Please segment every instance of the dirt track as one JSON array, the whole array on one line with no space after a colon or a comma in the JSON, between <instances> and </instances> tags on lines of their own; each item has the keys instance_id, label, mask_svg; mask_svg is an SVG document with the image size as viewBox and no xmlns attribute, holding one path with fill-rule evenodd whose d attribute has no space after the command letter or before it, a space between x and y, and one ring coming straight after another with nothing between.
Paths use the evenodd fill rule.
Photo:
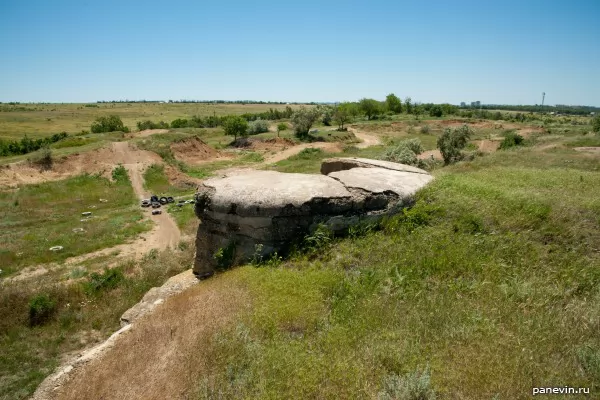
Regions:
<instances>
[{"instance_id":1,"label":"dirt track","mask_svg":"<svg viewBox=\"0 0 600 400\"><path fill-rule=\"evenodd\" d=\"M181 234L173 218L166 211L159 215L149 215L155 224L154 228L146 239L142 243L138 243L134 248L135 255L138 256L145 254L152 249L163 250L167 248L175 248L179 242ZM132 151L128 142L116 142L112 144L115 152L123 165L127 170L132 184L133 189L139 199L149 198L151 194L143 188L143 172L147 166L139 161L135 162L138 157Z\"/></svg>"},{"instance_id":2,"label":"dirt track","mask_svg":"<svg viewBox=\"0 0 600 400\"><path fill-rule=\"evenodd\" d=\"M148 253L151 249L163 250L176 247L180 240L181 234L173 218L165 211L159 215L151 215L149 208L148 216L155 224L150 231L143 234L132 242L123 244L74 257L65 260L65 265L75 265L91 259L116 253L118 254L110 265L115 265L121 258L133 257L139 259ZM106 168L110 171L118 164L122 164L127 170L134 192L139 199L150 198L150 193L144 189L143 173L148 166L161 160L156 154L132 148L128 142L114 142L109 149L102 150L101 154L109 156L101 165L95 167ZM28 267L8 279L3 283L16 282L33 278L44 274L51 270L53 264ZM53 176L51 180L61 179ZM76 163L81 162L78 156ZM45 177L38 177L43 181ZM69 163L74 163L73 159Z\"/></svg>"}]
</instances>

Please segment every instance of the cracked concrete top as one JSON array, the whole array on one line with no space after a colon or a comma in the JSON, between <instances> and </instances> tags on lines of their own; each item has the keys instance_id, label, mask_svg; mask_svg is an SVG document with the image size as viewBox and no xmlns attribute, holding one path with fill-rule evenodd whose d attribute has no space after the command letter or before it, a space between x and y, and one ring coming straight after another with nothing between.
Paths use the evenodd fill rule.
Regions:
<instances>
[{"instance_id":1,"label":"cracked concrete top","mask_svg":"<svg viewBox=\"0 0 600 400\"><path fill-rule=\"evenodd\" d=\"M290 173L283 173L272 171L250 171L206 180L199 188L198 198L210 198L208 202L200 201L197 205L197 211L206 207L213 212L224 214L232 214L243 217L272 217L286 215L309 215L315 212L326 213L344 212L352 208L354 204L360 204L364 196L393 193L403 199L413 196L420 189L433 179L426 171L410 166L384 161L354 158L336 158L323 161L322 171L326 170L328 175L321 175Z\"/></svg>"},{"instance_id":2,"label":"cracked concrete top","mask_svg":"<svg viewBox=\"0 0 600 400\"><path fill-rule=\"evenodd\" d=\"M342 183L327 176L321 175L290 173L282 173L274 171L253 171L244 174L206 180L200 188L200 192L207 189L214 192L211 196L211 210L219 212L232 213L240 215L276 215L275 211L291 205L298 208L316 198L350 198L351 194Z\"/></svg>"},{"instance_id":3,"label":"cracked concrete top","mask_svg":"<svg viewBox=\"0 0 600 400\"><path fill-rule=\"evenodd\" d=\"M377 194L377 193L392 192L403 198L411 197L420 189L433 179L432 175L381 168L371 167L373 168L354 168L347 170L332 172L328 175L344 184L345 188L352 188L364 190Z\"/></svg>"}]
</instances>

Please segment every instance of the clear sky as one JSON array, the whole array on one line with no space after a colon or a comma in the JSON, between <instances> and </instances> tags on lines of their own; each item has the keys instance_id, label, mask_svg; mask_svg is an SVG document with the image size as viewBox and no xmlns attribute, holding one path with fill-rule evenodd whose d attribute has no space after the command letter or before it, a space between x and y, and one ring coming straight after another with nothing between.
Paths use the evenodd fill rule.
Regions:
<instances>
[{"instance_id":1,"label":"clear sky","mask_svg":"<svg viewBox=\"0 0 600 400\"><path fill-rule=\"evenodd\" d=\"M403 98L410 95L414 101L459 103L478 100L488 104L540 104L542 92L546 92L546 104L600 105L600 0L544 1L517 0L491 1L432 0L388 1L371 0L355 1L252 1L216 0L211 1L47 0L14 1L0 0L0 101L42 102L89 102L98 100L247 99L270 101L342 101L370 97L382 99L391 91Z\"/></svg>"}]
</instances>

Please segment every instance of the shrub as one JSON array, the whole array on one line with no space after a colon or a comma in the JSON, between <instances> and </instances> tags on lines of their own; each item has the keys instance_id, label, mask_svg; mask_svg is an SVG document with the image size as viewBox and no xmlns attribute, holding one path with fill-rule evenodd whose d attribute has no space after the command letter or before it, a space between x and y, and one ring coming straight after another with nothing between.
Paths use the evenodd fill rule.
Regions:
<instances>
[{"instance_id":1,"label":"shrub","mask_svg":"<svg viewBox=\"0 0 600 400\"><path fill-rule=\"evenodd\" d=\"M50 299L48 295L44 294L40 294L31 299L29 303L29 322L31 326L41 325L47 322L54 312L56 308L56 302Z\"/></svg>"},{"instance_id":2,"label":"shrub","mask_svg":"<svg viewBox=\"0 0 600 400\"><path fill-rule=\"evenodd\" d=\"M421 127L421 133L424 134L428 134L430 133L430 129L429 125L425 125Z\"/></svg>"},{"instance_id":3,"label":"shrub","mask_svg":"<svg viewBox=\"0 0 600 400\"><path fill-rule=\"evenodd\" d=\"M89 295L94 295L104 290L108 290L113 289L119 285L124 279L124 274L120 269L116 268L106 269L101 274L96 272L92 273L88 279L88 281L83 283L84 292Z\"/></svg>"},{"instance_id":4,"label":"shrub","mask_svg":"<svg viewBox=\"0 0 600 400\"><path fill-rule=\"evenodd\" d=\"M128 183L129 179L127 171L123 165L119 164L112 172L112 179L117 182L120 183Z\"/></svg>"},{"instance_id":5,"label":"shrub","mask_svg":"<svg viewBox=\"0 0 600 400\"><path fill-rule=\"evenodd\" d=\"M422 167L423 163L417 158L417 155L422 153L424 149L419 139L409 139L400 142L396 146L389 149L383 154L382 159L403 164Z\"/></svg>"},{"instance_id":6,"label":"shrub","mask_svg":"<svg viewBox=\"0 0 600 400\"><path fill-rule=\"evenodd\" d=\"M123 125L123 123L119 116L115 115L111 115L107 117L98 117L92 125L90 130L94 133L113 132L117 131L129 132L129 129Z\"/></svg>"},{"instance_id":7,"label":"shrub","mask_svg":"<svg viewBox=\"0 0 600 400\"><path fill-rule=\"evenodd\" d=\"M378 400L435 400L436 396L435 392L431 387L431 383L429 369L427 368L424 372L417 371L405 375L401 377L395 374L389 375L385 378L382 390L378 393Z\"/></svg>"},{"instance_id":8,"label":"shrub","mask_svg":"<svg viewBox=\"0 0 600 400\"><path fill-rule=\"evenodd\" d=\"M592 131L598 133L600 133L600 115L596 115L592 120Z\"/></svg>"},{"instance_id":9,"label":"shrub","mask_svg":"<svg viewBox=\"0 0 600 400\"><path fill-rule=\"evenodd\" d=\"M443 115L443 111L440 105L434 105L429 111L430 116L435 117L440 117Z\"/></svg>"},{"instance_id":10,"label":"shrub","mask_svg":"<svg viewBox=\"0 0 600 400\"><path fill-rule=\"evenodd\" d=\"M189 123L187 119L182 119L178 118L180 119L176 119L171 122L171 128L184 128L189 126Z\"/></svg>"},{"instance_id":11,"label":"shrub","mask_svg":"<svg viewBox=\"0 0 600 400\"><path fill-rule=\"evenodd\" d=\"M52 168L53 162L53 157L51 149L48 147L44 147L30 156L29 161L30 163L39 167L43 170L48 170Z\"/></svg>"},{"instance_id":12,"label":"shrub","mask_svg":"<svg viewBox=\"0 0 600 400\"><path fill-rule=\"evenodd\" d=\"M510 132L505 133L504 138L500 145L500 149L505 149L517 146L522 145L524 141L524 138L520 135L514 132L510 131Z\"/></svg>"},{"instance_id":13,"label":"shrub","mask_svg":"<svg viewBox=\"0 0 600 400\"><path fill-rule=\"evenodd\" d=\"M261 133L268 132L269 128L269 125L267 121L260 119L260 118L256 120L249 123L247 131L248 135L253 135Z\"/></svg>"},{"instance_id":14,"label":"shrub","mask_svg":"<svg viewBox=\"0 0 600 400\"><path fill-rule=\"evenodd\" d=\"M166 122L162 121L155 123L149 120L145 120L147 121L138 121L137 123L137 127L139 131L141 131L149 129L168 129L170 125Z\"/></svg>"},{"instance_id":15,"label":"shrub","mask_svg":"<svg viewBox=\"0 0 600 400\"><path fill-rule=\"evenodd\" d=\"M445 165L461 160L463 157L462 149L464 149L467 144L472 132L466 124L461 127L456 129L447 128L442 135L438 139L437 146L443 157Z\"/></svg>"}]
</instances>

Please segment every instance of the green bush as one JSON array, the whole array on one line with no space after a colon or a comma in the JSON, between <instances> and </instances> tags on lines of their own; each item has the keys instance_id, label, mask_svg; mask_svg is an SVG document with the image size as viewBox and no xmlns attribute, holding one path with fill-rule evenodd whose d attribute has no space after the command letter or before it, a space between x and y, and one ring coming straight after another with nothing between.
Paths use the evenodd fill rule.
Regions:
<instances>
[{"instance_id":1,"label":"green bush","mask_svg":"<svg viewBox=\"0 0 600 400\"><path fill-rule=\"evenodd\" d=\"M119 116L115 115L111 115L107 117L98 117L91 126L91 132L96 133L113 132L118 131L125 132L129 132L129 130L123 123Z\"/></svg>"},{"instance_id":2,"label":"green bush","mask_svg":"<svg viewBox=\"0 0 600 400\"><path fill-rule=\"evenodd\" d=\"M510 131L510 132L505 133L504 138L500 145L500 149L505 149L513 147L522 145L524 141L524 138L520 135L514 132Z\"/></svg>"},{"instance_id":3,"label":"green bush","mask_svg":"<svg viewBox=\"0 0 600 400\"><path fill-rule=\"evenodd\" d=\"M87 281L83 283L83 288L85 293L89 295L93 295L97 294L102 291L107 290L113 289L119 285L125 278L123 273L120 269L116 268L110 269L105 269L103 273L99 273L95 272L90 275Z\"/></svg>"},{"instance_id":4,"label":"green bush","mask_svg":"<svg viewBox=\"0 0 600 400\"><path fill-rule=\"evenodd\" d=\"M425 125L421 127L421 134L428 134L430 133L430 129L429 125Z\"/></svg>"},{"instance_id":5,"label":"green bush","mask_svg":"<svg viewBox=\"0 0 600 400\"><path fill-rule=\"evenodd\" d=\"M250 122L249 122L247 131L248 135L253 135L261 133L268 132L269 130L269 124L266 120L258 119L257 120Z\"/></svg>"},{"instance_id":6,"label":"green bush","mask_svg":"<svg viewBox=\"0 0 600 400\"><path fill-rule=\"evenodd\" d=\"M147 121L138 121L137 123L137 127L139 131L141 131L149 129L168 129L170 125L166 122L162 121L155 123L149 120L145 120Z\"/></svg>"},{"instance_id":7,"label":"green bush","mask_svg":"<svg viewBox=\"0 0 600 400\"><path fill-rule=\"evenodd\" d=\"M32 298L29 303L29 322L31 326L41 325L47 322L52 315L55 311L56 307L56 302L50 299L49 295L44 294L40 294Z\"/></svg>"},{"instance_id":8,"label":"green bush","mask_svg":"<svg viewBox=\"0 0 600 400\"><path fill-rule=\"evenodd\" d=\"M471 129L466 124L461 127L455 129L447 128L442 135L438 139L437 146L443 156L444 162L447 165L460 160L464 157L462 150L465 148L472 133Z\"/></svg>"}]
</instances>

